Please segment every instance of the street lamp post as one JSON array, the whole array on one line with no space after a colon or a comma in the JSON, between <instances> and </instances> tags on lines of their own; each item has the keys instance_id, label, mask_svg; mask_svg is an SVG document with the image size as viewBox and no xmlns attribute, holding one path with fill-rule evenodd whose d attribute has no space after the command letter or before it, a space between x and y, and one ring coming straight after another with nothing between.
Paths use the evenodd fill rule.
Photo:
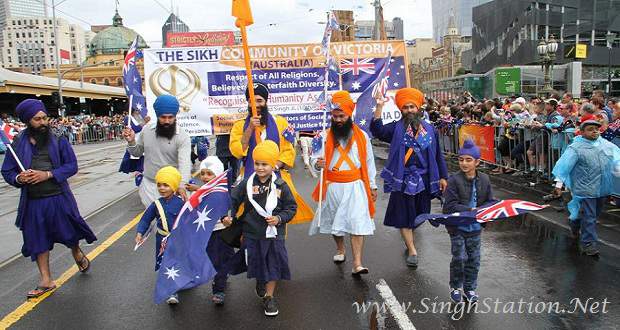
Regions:
<instances>
[{"instance_id":1,"label":"street lamp post","mask_svg":"<svg viewBox=\"0 0 620 330\"><path fill-rule=\"evenodd\" d=\"M540 57L541 66L544 73L544 84L543 88L540 93L549 95L553 90L551 84L553 65L556 57L556 53L558 48L558 44L553 35L550 35L547 41L543 40L542 39L537 47L537 52Z\"/></svg>"},{"instance_id":2,"label":"street lamp post","mask_svg":"<svg viewBox=\"0 0 620 330\"><path fill-rule=\"evenodd\" d=\"M58 92L59 98L58 102L59 110L59 116L63 118L65 114L62 93L62 84L60 68L60 53L58 45L58 29L56 17L56 7L55 0L52 0L53 29L54 33L55 58L55 63L57 71L58 83Z\"/></svg>"},{"instance_id":3,"label":"street lamp post","mask_svg":"<svg viewBox=\"0 0 620 330\"><path fill-rule=\"evenodd\" d=\"M608 49L609 53L608 64L608 80L607 95L609 99L611 97L612 89L612 76L611 72L612 58L612 47L616 37L616 33L609 32L606 36Z\"/></svg>"}]
</instances>

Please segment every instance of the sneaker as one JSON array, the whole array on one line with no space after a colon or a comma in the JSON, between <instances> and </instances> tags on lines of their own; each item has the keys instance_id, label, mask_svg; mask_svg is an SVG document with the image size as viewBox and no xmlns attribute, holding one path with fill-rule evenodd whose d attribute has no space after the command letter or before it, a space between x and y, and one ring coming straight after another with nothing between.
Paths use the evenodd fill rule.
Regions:
<instances>
[{"instance_id":1,"label":"sneaker","mask_svg":"<svg viewBox=\"0 0 620 330\"><path fill-rule=\"evenodd\" d=\"M256 282L256 287L255 291L258 297L260 298L264 298L266 294L265 283L257 281Z\"/></svg>"},{"instance_id":2,"label":"sneaker","mask_svg":"<svg viewBox=\"0 0 620 330\"><path fill-rule=\"evenodd\" d=\"M212 302L216 305L220 306L224 304L225 298L225 293L221 292L216 292L218 293L214 293L212 297Z\"/></svg>"},{"instance_id":3,"label":"sneaker","mask_svg":"<svg viewBox=\"0 0 620 330\"><path fill-rule=\"evenodd\" d=\"M264 312L266 316L277 316L279 312L277 304L274 298L270 296L266 296L263 298L263 302Z\"/></svg>"},{"instance_id":4,"label":"sneaker","mask_svg":"<svg viewBox=\"0 0 620 330\"><path fill-rule=\"evenodd\" d=\"M478 300L478 295L474 292L476 291L471 290L469 291L465 291L465 299L470 303L476 303Z\"/></svg>"},{"instance_id":5,"label":"sneaker","mask_svg":"<svg viewBox=\"0 0 620 330\"><path fill-rule=\"evenodd\" d=\"M169 305L175 305L179 303L179 301L178 294L172 294L166 301L166 303Z\"/></svg>"},{"instance_id":6,"label":"sneaker","mask_svg":"<svg viewBox=\"0 0 620 330\"><path fill-rule=\"evenodd\" d=\"M333 262L336 263L341 263L345 261L346 259L346 258L345 254L337 254L333 256Z\"/></svg>"},{"instance_id":7,"label":"sneaker","mask_svg":"<svg viewBox=\"0 0 620 330\"><path fill-rule=\"evenodd\" d=\"M452 288L451 291L450 296L451 300L455 303L459 303L462 302L462 295L460 289L458 289Z\"/></svg>"},{"instance_id":8,"label":"sneaker","mask_svg":"<svg viewBox=\"0 0 620 330\"><path fill-rule=\"evenodd\" d=\"M589 243L585 245L580 245L581 253L590 256L598 256L600 253L598 249L596 247L594 243Z\"/></svg>"}]
</instances>

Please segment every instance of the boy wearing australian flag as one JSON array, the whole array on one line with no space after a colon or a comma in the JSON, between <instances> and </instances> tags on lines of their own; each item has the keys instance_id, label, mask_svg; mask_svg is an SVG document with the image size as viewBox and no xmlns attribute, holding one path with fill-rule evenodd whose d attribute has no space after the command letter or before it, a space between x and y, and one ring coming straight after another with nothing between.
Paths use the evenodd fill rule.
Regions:
<instances>
[{"instance_id":1,"label":"boy wearing australian flag","mask_svg":"<svg viewBox=\"0 0 620 330\"><path fill-rule=\"evenodd\" d=\"M227 265L235 253L233 248L225 243L220 236L221 230L225 227L219 219L216 225L215 225L207 246L207 253L211 261L217 272L213 280L212 287L213 293L212 302L217 305L223 305L225 298L225 292L228 273ZM224 173L224 166L217 156L208 156L200 163L200 178L203 184L207 184ZM190 191L195 191L201 188L197 185L187 184L186 189Z\"/></svg>"},{"instance_id":2,"label":"boy wearing australian flag","mask_svg":"<svg viewBox=\"0 0 620 330\"><path fill-rule=\"evenodd\" d=\"M182 177L179 171L175 168L171 166L165 166L156 173L155 179L159 193L161 197L153 202L146 210L142 216L137 227L137 234L135 240L136 244L142 244L153 220L157 220L155 251L155 271L159 270L162 260L162 254L160 254L161 243L164 237L168 236L173 226L173 224L185 202L178 196L175 193L179 187ZM169 305L179 304L178 294L173 294L166 301Z\"/></svg>"},{"instance_id":3,"label":"boy wearing australian flag","mask_svg":"<svg viewBox=\"0 0 620 330\"><path fill-rule=\"evenodd\" d=\"M447 188L443 193L444 200L443 213L448 214L452 213L470 211L494 200L489 178L486 174L478 172L476 168L480 163L480 149L470 140L466 140L459 152L458 160L460 171L450 176ZM480 266L481 224L477 222L468 225L450 226L445 226L450 236L452 257L450 264L450 277L451 299L456 303L462 302L464 294L466 300L471 303L475 303L479 299L476 293L477 281Z\"/></svg>"},{"instance_id":4,"label":"boy wearing australian flag","mask_svg":"<svg viewBox=\"0 0 620 330\"><path fill-rule=\"evenodd\" d=\"M241 204L244 203L244 212L236 221L242 221L243 243L246 249L247 257L247 278L255 278L257 282L257 295L263 299L264 312L266 316L276 316L279 312L274 296L277 280L290 280L287 251L285 247L286 224L294 217L297 211L297 204L291 190L286 183L275 175L274 171L280 152L277 144L269 139L258 144L252 152L255 172L239 184L232 192L232 209L230 214L236 214ZM233 220L229 215L222 220L224 226L230 226Z\"/></svg>"}]
</instances>

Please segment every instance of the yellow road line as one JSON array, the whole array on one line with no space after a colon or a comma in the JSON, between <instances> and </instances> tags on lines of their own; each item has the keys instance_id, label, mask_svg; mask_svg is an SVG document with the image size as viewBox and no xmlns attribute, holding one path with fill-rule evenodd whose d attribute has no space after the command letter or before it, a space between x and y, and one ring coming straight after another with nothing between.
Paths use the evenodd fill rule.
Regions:
<instances>
[{"instance_id":1,"label":"yellow road line","mask_svg":"<svg viewBox=\"0 0 620 330\"><path fill-rule=\"evenodd\" d=\"M59 288L79 271L77 265L73 265L58 278L55 281L57 287L55 290L48 292L37 298L30 299L25 302L3 318L0 322L0 329L5 329L18 321L28 313L34 309L36 305L37 305L51 295L55 291L59 289ZM86 255L92 261L103 252L134 227L139 222L142 212L119 230L112 235L105 241Z\"/></svg>"}]
</instances>

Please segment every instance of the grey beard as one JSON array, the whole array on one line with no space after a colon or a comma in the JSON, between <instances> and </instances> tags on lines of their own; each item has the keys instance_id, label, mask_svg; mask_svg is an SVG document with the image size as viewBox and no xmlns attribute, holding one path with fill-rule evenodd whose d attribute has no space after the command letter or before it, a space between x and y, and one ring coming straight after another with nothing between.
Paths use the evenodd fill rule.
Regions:
<instances>
[{"instance_id":1,"label":"grey beard","mask_svg":"<svg viewBox=\"0 0 620 330\"><path fill-rule=\"evenodd\" d=\"M403 117L403 123L405 128L410 126L414 129L418 129L419 126L423 117L420 112L416 113L409 114Z\"/></svg>"}]
</instances>

